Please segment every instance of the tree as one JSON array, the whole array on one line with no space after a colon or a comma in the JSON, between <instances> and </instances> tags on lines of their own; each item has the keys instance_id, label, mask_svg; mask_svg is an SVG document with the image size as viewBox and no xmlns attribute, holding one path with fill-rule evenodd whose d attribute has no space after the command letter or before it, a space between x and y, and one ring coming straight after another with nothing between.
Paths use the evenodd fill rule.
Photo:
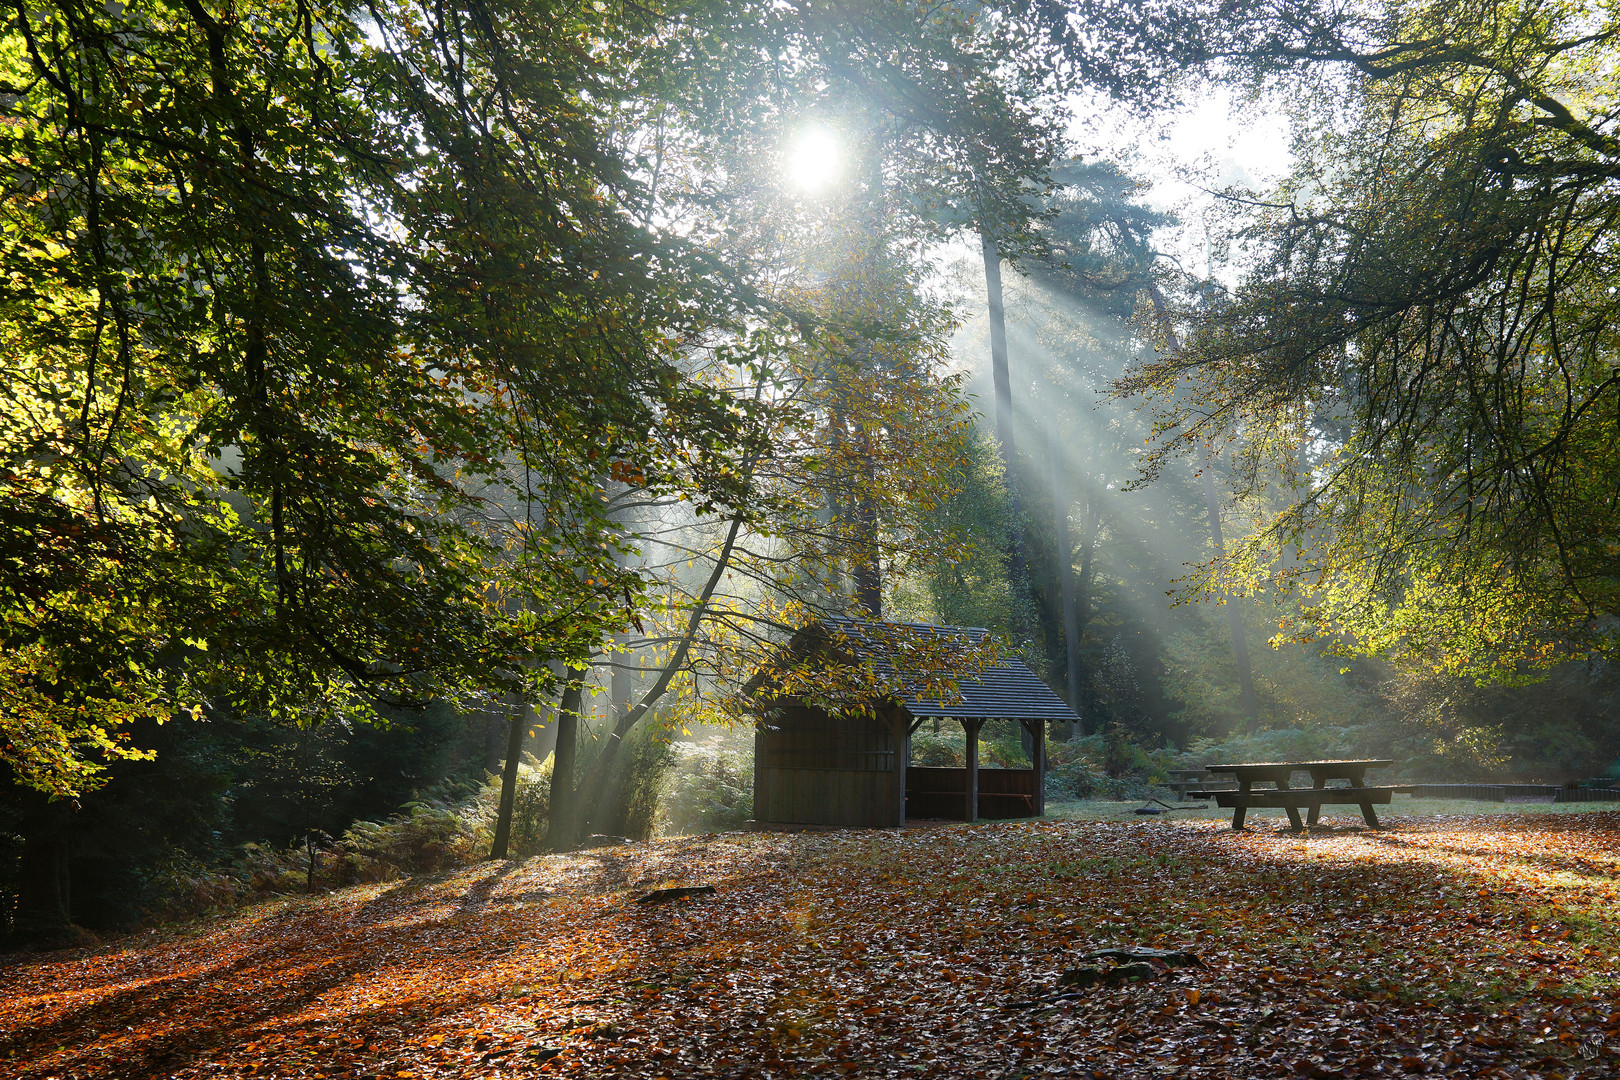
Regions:
<instances>
[{"instance_id":1,"label":"tree","mask_svg":"<svg viewBox=\"0 0 1620 1080\"><path fill-rule=\"evenodd\" d=\"M645 560L640 568L663 601L648 612L647 624L600 656L606 666L642 662L650 681L616 713L579 795L582 811L601 821L607 811L598 801L621 744L667 694L683 704L678 715L738 723L749 719L744 686L779 659L782 640L800 625L826 615L880 616L900 585L965 546L964 536L927 527L928 514L952 488L967 416L955 379L941 376L949 318L915 293L916 264L889 249L892 237L850 236L840 225L823 247L805 254L804 276L782 295L803 317L815 319L816 332L761 383L747 372L710 370L711 377L737 380L738 391L774 398L745 467L753 498L733 514L690 514L676 504L628 486L611 499Z\"/></svg>"},{"instance_id":2,"label":"tree","mask_svg":"<svg viewBox=\"0 0 1620 1080\"><path fill-rule=\"evenodd\" d=\"M1229 558L1222 572L1298 593L1304 606L1282 632L1481 678L1519 678L1583 651L1613 654L1620 611L1620 460L1616 460L1620 388L1615 346L1616 276L1607 241L1617 224L1620 153L1608 104L1615 91L1610 56L1620 25L1606 8L1531 1L1469 8L1423 3L1389 5L1384 21L1369 29L1308 19L1286 26L1252 53L1276 61L1329 67L1347 125L1316 124L1293 178L1263 204L1245 236L1257 255L1240 288L1193 311L1188 355L1149 365L1130 385L1159 393L1164 408L1161 453L1206 439L1242 438L1242 491L1256 497L1271 483L1301 494ZM1172 387L1195 377L1201 394L1171 401Z\"/></svg>"},{"instance_id":3,"label":"tree","mask_svg":"<svg viewBox=\"0 0 1620 1080\"><path fill-rule=\"evenodd\" d=\"M745 288L637 221L641 184L608 138L615 108L656 51L641 9L524 4L454 13L430 5L329 3L211 8L197 0L127 7L63 2L8 13L4 34L0 259L10 275L0 325L13 375L0 390L0 501L9 552L0 567L2 757L20 781L64 795L96 782L100 755L139 753L118 734L132 719L223 707L307 723L328 715L367 715L377 700L457 699L534 680L543 660L616 627L639 580L616 567L593 477L614 467L663 481L677 452L706 467L703 498L725 498L730 480L723 458L739 409L683 375L677 343L749 308Z\"/></svg>"},{"instance_id":4,"label":"tree","mask_svg":"<svg viewBox=\"0 0 1620 1080\"><path fill-rule=\"evenodd\" d=\"M1245 627L1242 595L1224 589L1218 596L1218 603L1225 609L1232 654L1239 685L1240 708L1245 719L1245 730L1252 733L1258 729L1259 705L1254 688ZM1222 522L1222 504L1215 487L1213 451L1206 451L1199 473L1201 481L1208 523L1213 566L1226 565L1227 551ZM1182 344L1170 317L1163 293L1156 283L1149 286L1149 298L1165 344L1172 355L1182 352Z\"/></svg>"},{"instance_id":5,"label":"tree","mask_svg":"<svg viewBox=\"0 0 1620 1080\"><path fill-rule=\"evenodd\" d=\"M1128 326L1143 290L1151 288L1155 256L1150 237L1170 219L1137 203L1137 183L1114 164L1070 159L1052 172L1053 188L1038 201L1040 254L1024 266L1044 311L1042 332L1037 334L1061 365L1051 376L1054 403L1090 398L1132 348ZM1063 661L1071 703L1084 716L1086 701L1081 656L1082 638L1090 618L1101 517L1101 495L1111 463L1096 459L1117 457L1118 447L1105 448L1100 441L1074 439L1074 406L1045 411L1053 519L1053 565L1058 581ZM1078 552L1069 530L1073 499L1069 475L1077 471L1085 476ZM1081 357L1087 353L1108 353L1101 372ZM1079 340L1106 343L1103 349L1075 348Z\"/></svg>"},{"instance_id":6,"label":"tree","mask_svg":"<svg viewBox=\"0 0 1620 1080\"><path fill-rule=\"evenodd\" d=\"M715 109L713 86L699 79L682 82L665 109L643 119L639 139L655 166L660 207L651 216L701 229L719 263L772 269L774 309L784 323L766 323L753 334L780 342L769 369L739 363L739 338L720 335L685 342L688 365L737 399L758 402L756 439L741 438L734 467L751 495L725 512L699 505L696 522L670 522L670 492L650 492L638 481L606 492L611 511L629 514L628 532L643 529L651 578L656 559L704 563L701 574L661 574L671 610L651 643L662 657L649 688L618 714L583 790L597 789L623 739L666 692L739 687L801 621L823 612L882 614L898 564L935 558L951 541L918 531L917 512L951 482L948 449L959 434L961 407L952 385L934 372L947 319L918 296L913 262L916 242L952 231L937 208L974 184L1010 218L1028 219L1021 192L1041 177L1057 124L1039 108L1050 92L1016 93L1039 82L1039 73L1008 50L1007 38L978 30L971 9L932 9L923 17L909 5L847 8L808 4L713 11L669 53L684 58L672 70L724 70L723 84L749 87L734 107ZM855 162L842 221L817 221L818 238L793 224L806 212L760 181L773 171L784 141L807 117L835 116ZM729 49L719 65L710 52L726 41L758 41L765 64Z\"/></svg>"}]
</instances>

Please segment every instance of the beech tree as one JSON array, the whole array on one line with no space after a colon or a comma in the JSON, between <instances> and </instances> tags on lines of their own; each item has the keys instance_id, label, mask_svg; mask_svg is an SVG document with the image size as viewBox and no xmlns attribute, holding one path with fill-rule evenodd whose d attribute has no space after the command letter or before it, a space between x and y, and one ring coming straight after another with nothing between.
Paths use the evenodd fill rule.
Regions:
<instances>
[{"instance_id":1,"label":"beech tree","mask_svg":"<svg viewBox=\"0 0 1620 1080\"><path fill-rule=\"evenodd\" d=\"M732 494L725 454L740 408L684 375L678 342L747 309L746 290L636 220L640 181L610 147L611 112L651 53L647 17L635 6L520 4L455 12L416 4L106 5L66 2L9 11L3 32L3 260L9 279L0 316L10 372L0 394L0 487L8 553L0 568L1 755L20 781L65 795L94 782L100 754L139 753L118 734L124 720L225 706L300 721L367 713L374 699L458 698L533 681L541 660L615 628L640 580L618 569L592 478L617 468L661 481L676 457L703 463L704 499ZM490 513L489 484L505 485L518 513Z\"/></svg>"},{"instance_id":2,"label":"beech tree","mask_svg":"<svg viewBox=\"0 0 1620 1080\"><path fill-rule=\"evenodd\" d=\"M1606 6L1531 1L1472 6L1393 2L1374 20L1348 26L1299 10L1252 51L1270 62L1309 65L1333 97L1327 121L1312 124L1293 178L1264 201L1246 234L1256 258L1239 289L1193 308L1188 353L1147 366L1131 386L1162 395L1165 452L1208 439L1241 438L1244 491L1257 497L1269 484L1299 495L1228 559L1220 573L1296 592L1302 605L1280 630L1478 678L1519 678L1583 651L1613 655L1620 610L1620 460L1616 459L1620 380L1614 337L1617 277L1609 243L1620 215L1613 51L1620 25ZM1198 380L1199 394L1173 397L1186 378Z\"/></svg>"}]
</instances>

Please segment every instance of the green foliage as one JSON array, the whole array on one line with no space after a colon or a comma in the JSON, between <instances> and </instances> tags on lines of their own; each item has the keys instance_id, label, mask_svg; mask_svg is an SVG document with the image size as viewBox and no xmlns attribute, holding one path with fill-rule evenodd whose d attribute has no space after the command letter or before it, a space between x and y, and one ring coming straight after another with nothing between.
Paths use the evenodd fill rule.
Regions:
<instances>
[{"instance_id":1,"label":"green foliage","mask_svg":"<svg viewBox=\"0 0 1620 1080\"><path fill-rule=\"evenodd\" d=\"M920 727L911 737L911 763L925 767L961 767L965 765L966 736L959 725L947 722L941 724L938 732L929 727Z\"/></svg>"},{"instance_id":2,"label":"green foliage","mask_svg":"<svg viewBox=\"0 0 1620 1080\"><path fill-rule=\"evenodd\" d=\"M1306 728L1286 727L1266 730L1251 734L1234 734L1219 738L1194 739L1178 758L1177 767L1191 769L1211 764L1253 762L1331 760L1357 757L1363 743L1356 728L1322 726Z\"/></svg>"},{"instance_id":3,"label":"green foliage","mask_svg":"<svg viewBox=\"0 0 1620 1080\"><path fill-rule=\"evenodd\" d=\"M625 748L616 758L604 784L598 804L602 809L592 824L593 832L644 841L657 832L667 778L676 767L678 756L665 731L654 723L640 726L627 736ZM594 741L588 744L582 759L588 763L594 760L602 743Z\"/></svg>"},{"instance_id":4,"label":"green foliage","mask_svg":"<svg viewBox=\"0 0 1620 1080\"><path fill-rule=\"evenodd\" d=\"M619 567L596 490L604 473L635 474L660 492L677 485L707 506L739 496L730 443L749 405L723 397L680 367L680 344L736 320L753 302L735 279L644 228L636 168L611 136L657 43L638 10L519 3L470 21L428 4L251 4L212 14L201 4L98 5L64 1L9 13L1 30L5 121L0 127L0 259L9 278L0 320L11 376L0 390L0 512L12 556L0 561L0 686L9 702L0 752L22 782L65 795L96 784L101 758L136 752L118 732L136 720L219 706L293 723L370 718L376 700L467 699L548 678L533 658L581 654L624 621L640 579Z\"/></svg>"},{"instance_id":5,"label":"green foliage","mask_svg":"<svg viewBox=\"0 0 1620 1080\"><path fill-rule=\"evenodd\" d=\"M416 873L430 873L476 861L487 847L489 830L488 795L470 804L452 787L407 804L400 812L382 821L361 820L348 829L331 851L336 864L324 872L339 882L387 880ZM528 788L536 786L531 776Z\"/></svg>"},{"instance_id":6,"label":"green foliage","mask_svg":"<svg viewBox=\"0 0 1620 1080\"><path fill-rule=\"evenodd\" d=\"M1166 751L1149 751L1137 745L1115 727L1105 732L1063 742L1049 742L1047 790L1050 797L1061 799L1123 799L1144 798L1154 793L1154 784L1164 780L1175 759L1173 753Z\"/></svg>"},{"instance_id":7,"label":"green foliage","mask_svg":"<svg viewBox=\"0 0 1620 1080\"><path fill-rule=\"evenodd\" d=\"M1258 648L1251 653L1251 669L1257 696L1260 723L1267 727L1311 727L1326 724L1344 727L1374 718L1381 712L1377 700L1356 688L1341 670L1344 661L1320 655L1320 649L1293 643L1277 648ZM1168 637L1165 661L1165 689L1179 704L1177 719L1186 738L1219 738L1243 725L1229 636L1222 607L1203 606L1189 611L1180 631ZM1249 641L1264 641L1268 617L1274 629L1276 612L1257 598L1244 605Z\"/></svg>"},{"instance_id":8,"label":"green foliage","mask_svg":"<svg viewBox=\"0 0 1620 1080\"><path fill-rule=\"evenodd\" d=\"M1598 775L1620 740L1615 718L1620 714L1620 692L1614 666L1608 662L1569 663L1554 669L1542 683L1531 686L1477 686L1470 680L1422 672L1399 671L1375 688L1388 720L1368 727L1367 736L1383 740L1414 777L1442 779L1493 779L1517 777L1559 783Z\"/></svg>"},{"instance_id":9,"label":"green foliage","mask_svg":"<svg viewBox=\"0 0 1620 1080\"><path fill-rule=\"evenodd\" d=\"M546 850L545 842L549 820L550 794L554 757L540 763L531 755L525 753L518 767L509 844L509 851L518 857L536 855ZM477 815L485 834L492 834L500 800L501 777L492 775L480 790L476 801ZM480 853L487 851L487 843Z\"/></svg>"},{"instance_id":10,"label":"green foliage","mask_svg":"<svg viewBox=\"0 0 1620 1080\"><path fill-rule=\"evenodd\" d=\"M753 814L753 755L751 746L722 736L694 742L672 743L674 762L665 779L660 814L661 832L678 835L724 831L740 828Z\"/></svg>"},{"instance_id":11,"label":"green foliage","mask_svg":"<svg viewBox=\"0 0 1620 1080\"><path fill-rule=\"evenodd\" d=\"M42 793L17 785L0 790L0 908L11 911L24 886L24 850L31 844L60 852L71 875L68 915L76 925L96 930L129 925L191 893L210 894L215 872L230 878L233 861L246 843L261 853L289 850L287 872L292 875L309 838L325 850L357 820L380 820L445 782L457 784L448 755L465 721L449 710L435 705L424 710L395 711L391 727L346 729L334 723L300 731L264 722L180 719L131 731L157 753L151 760L115 761L109 769L110 784L83 794L74 804L49 801ZM223 878L215 884L227 891L236 888Z\"/></svg>"},{"instance_id":12,"label":"green foliage","mask_svg":"<svg viewBox=\"0 0 1620 1080\"><path fill-rule=\"evenodd\" d=\"M1160 451L1194 449L1233 438L1239 489L1265 518L1262 530L1204 577L1211 591L1234 582L1292 593L1301 604L1278 635L1484 681L1528 680L1571 657L1616 649L1620 591L1620 385L1616 377L1617 270L1608 241L1620 219L1620 145L1611 133L1619 20L1610 6L1545 0L1466 6L1419 0L1390 5L1380 26L1353 26L1304 10L1271 48L1333 70L1326 96L1305 95L1295 175L1259 202L1243 238L1254 262L1236 293L1202 288L1186 305L1192 359L1154 362L1125 385L1157 394L1162 406ZM1264 502L1277 485L1289 494L1281 510Z\"/></svg>"},{"instance_id":13,"label":"green foliage","mask_svg":"<svg viewBox=\"0 0 1620 1080\"><path fill-rule=\"evenodd\" d=\"M1024 745L1024 740L1028 737L1021 724L1013 721L987 721L981 729L980 761L982 765L995 768L1015 768L1026 769L1031 767L1030 756Z\"/></svg>"},{"instance_id":14,"label":"green foliage","mask_svg":"<svg viewBox=\"0 0 1620 1080\"><path fill-rule=\"evenodd\" d=\"M953 493L925 516L923 527L943 535L972 538L956 557L942 562L927 578L926 611L943 624L981 627L1009 636L1014 627L1029 625L1028 598L1010 584L1004 554L1010 541L1012 525L1001 460L991 438L981 430L963 442L961 457L949 480Z\"/></svg>"},{"instance_id":15,"label":"green foliage","mask_svg":"<svg viewBox=\"0 0 1620 1080\"><path fill-rule=\"evenodd\" d=\"M483 830L469 828L467 819L453 803L421 801L406 805L401 813L385 822L360 821L346 831L342 839L343 867L338 873L344 877L352 876L357 880L379 880L393 875L435 871L470 862L477 853Z\"/></svg>"}]
</instances>

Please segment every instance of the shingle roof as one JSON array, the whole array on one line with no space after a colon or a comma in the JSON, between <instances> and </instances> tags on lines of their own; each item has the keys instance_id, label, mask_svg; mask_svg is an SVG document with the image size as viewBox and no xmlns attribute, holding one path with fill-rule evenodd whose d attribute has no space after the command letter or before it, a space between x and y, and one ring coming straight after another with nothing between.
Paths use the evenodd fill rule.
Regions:
<instances>
[{"instance_id":1,"label":"shingle roof","mask_svg":"<svg viewBox=\"0 0 1620 1080\"><path fill-rule=\"evenodd\" d=\"M917 718L1040 720L1073 724L1080 719L1026 664L1015 658L1006 658L974 674L956 676L959 699L949 701L927 697L904 689L895 696L908 713ZM811 629L847 640L858 658L871 660L879 669L893 669L878 641L906 634L920 634L935 637L953 637L970 642L979 642L990 633L983 628L914 623L872 623L863 619L827 618Z\"/></svg>"}]
</instances>

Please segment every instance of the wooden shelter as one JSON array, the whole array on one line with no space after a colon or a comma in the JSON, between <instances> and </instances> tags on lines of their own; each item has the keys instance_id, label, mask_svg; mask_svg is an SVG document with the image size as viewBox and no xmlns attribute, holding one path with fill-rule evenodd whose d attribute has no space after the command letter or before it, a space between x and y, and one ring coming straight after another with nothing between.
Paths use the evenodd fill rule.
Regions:
<instances>
[{"instance_id":1,"label":"wooden shelter","mask_svg":"<svg viewBox=\"0 0 1620 1080\"><path fill-rule=\"evenodd\" d=\"M758 824L895 828L910 818L980 819L1038 816L1044 812L1045 723L1078 721L1072 710L1021 661L1007 658L979 671L955 676L957 694L933 698L896 665L894 650L885 644L909 634L979 643L988 633L978 628L828 619L799 631L788 648L815 664L866 663L893 677L887 681L901 689L859 710L836 711L754 686L760 717L755 743L754 811ZM967 735L965 768L910 767L910 737L922 722L934 719L959 722ZM1030 735L1033 765L1026 769L979 768L978 733L988 720L1018 721Z\"/></svg>"}]
</instances>

